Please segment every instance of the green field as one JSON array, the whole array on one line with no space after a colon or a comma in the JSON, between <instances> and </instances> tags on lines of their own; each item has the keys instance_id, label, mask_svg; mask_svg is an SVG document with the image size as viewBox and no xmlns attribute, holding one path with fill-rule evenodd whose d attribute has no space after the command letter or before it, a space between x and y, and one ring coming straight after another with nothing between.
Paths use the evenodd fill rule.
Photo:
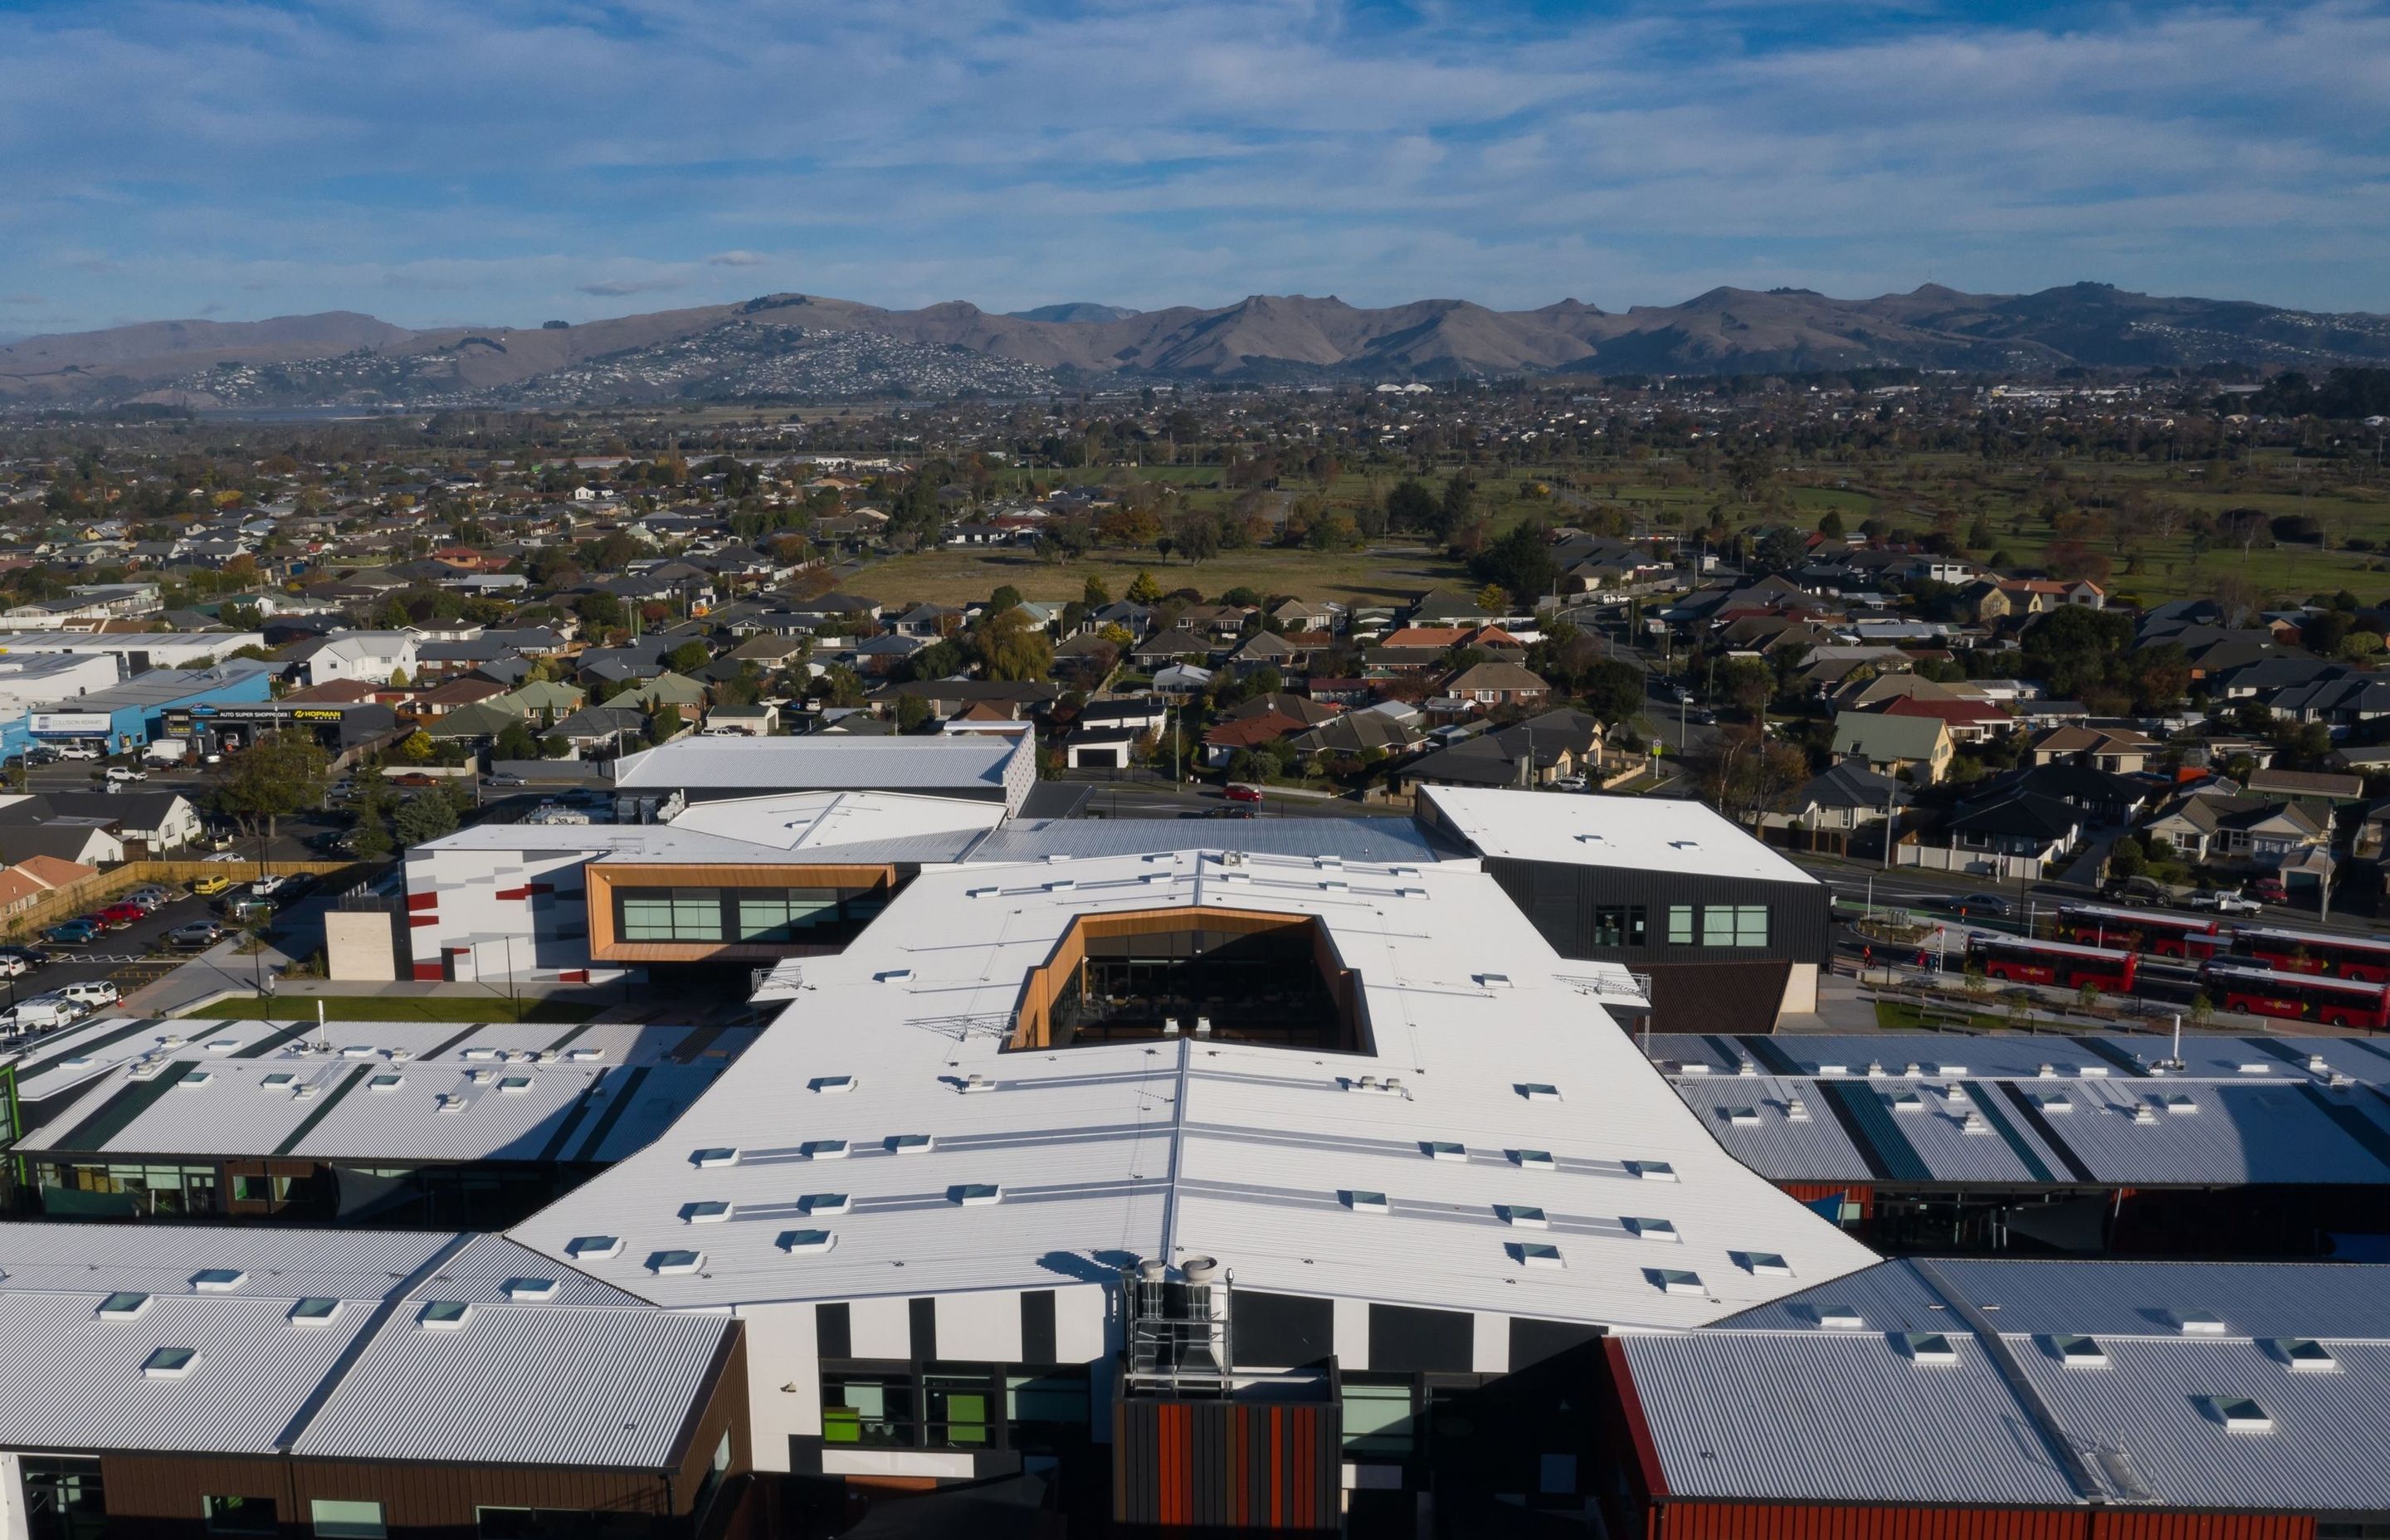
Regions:
<instances>
[{"instance_id":1,"label":"green field","mask_svg":"<svg viewBox=\"0 0 2390 1540\"><path fill-rule=\"evenodd\" d=\"M1102 549L1076 561L1050 562L1026 551L991 552L946 549L898 557L873 564L847 582L846 588L891 603L915 601L951 604L984 599L997 587L1009 583L1028 599L1065 601L1080 598L1087 577L1099 577L1115 597L1122 597L1139 571L1147 571L1166 590L1192 586L1212 597L1241 584L1265 594L1290 594L1305 599L1389 604L1415 598L1431 588L1468 582L1461 563L1419 546L1391 545L1360 552L1327 553L1266 547L1229 552L1202 562L1163 561L1152 551Z\"/></svg>"},{"instance_id":2,"label":"green field","mask_svg":"<svg viewBox=\"0 0 2390 1540\"><path fill-rule=\"evenodd\" d=\"M514 1005L501 993L483 997L433 996L244 996L224 1000L187 1014L198 1019L301 1020L313 1019L319 1003L328 1020L360 1021L500 1022L517 1020ZM593 1020L599 1007L540 999L520 1001L522 1021L547 1024L576 1024Z\"/></svg>"}]
</instances>

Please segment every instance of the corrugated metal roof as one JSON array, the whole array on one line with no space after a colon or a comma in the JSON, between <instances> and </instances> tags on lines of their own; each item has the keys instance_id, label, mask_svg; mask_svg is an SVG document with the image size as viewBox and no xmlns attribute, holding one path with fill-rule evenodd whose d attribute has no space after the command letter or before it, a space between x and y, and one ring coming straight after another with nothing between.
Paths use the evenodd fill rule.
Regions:
<instances>
[{"instance_id":1,"label":"corrugated metal roof","mask_svg":"<svg viewBox=\"0 0 2390 1540\"><path fill-rule=\"evenodd\" d=\"M1652 1058L1664 1065L1708 1064L1711 1073L1732 1073L1744 1058L1778 1074L1816 1074L1823 1064L1842 1065L1846 1072L1863 1072L1870 1063L1881 1064L1889 1075L1899 1076L1912 1064L1927 1075L1947 1074L1945 1065L1961 1067L1969 1075L1997 1078L2033 1077L2047 1063L2062 1077L2076 1077L2088 1070L2105 1070L2110 1078L2131 1078L2168 1057L2173 1045L2169 1033L2060 1033L1907 1032L1861 1034L1781 1033L1761 1037L1726 1034L1653 1033L1649 1046ZM2306 1067L2311 1056L2321 1059L2329 1070L2362 1083L2390 1084L2390 1044L2360 1037L2300 1037L2187 1033L2182 1039L2183 1074L2192 1078L2296 1083L2311 1078Z\"/></svg>"},{"instance_id":2,"label":"corrugated metal roof","mask_svg":"<svg viewBox=\"0 0 2390 1540\"><path fill-rule=\"evenodd\" d=\"M232 1267L251 1275L247 1290L289 1298L318 1296L357 1300L380 1300L431 1258L454 1237L444 1232L393 1232L240 1226L123 1226L0 1222L0 1289L191 1293L191 1276L201 1268Z\"/></svg>"},{"instance_id":3,"label":"corrugated metal roof","mask_svg":"<svg viewBox=\"0 0 2390 1540\"><path fill-rule=\"evenodd\" d=\"M398 1311L365 1348L292 1446L300 1456L431 1463L488 1463L657 1469L671 1464L682 1425L712 1386L710 1371L726 1336L739 1328L726 1317L636 1308L588 1309L558 1303L519 1305L481 1303L454 1329L425 1329L408 1310Z\"/></svg>"},{"instance_id":4,"label":"corrugated metal roof","mask_svg":"<svg viewBox=\"0 0 2390 1540\"><path fill-rule=\"evenodd\" d=\"M1629 1324L1697 1325L1795 1285L1737 1262L1738 1253L1782 1254L1798 1279L1827 1277L1873 1259L1837 1227L1768 1187L1718 1146L1607 1015L1583 965L1560 958L1474 862L1390 864L1192 850L923 873L843 955L808 959L784 1015L664 1138L515 1228L515 1238L559 1258L580 1235L620 1236L620 1255L583 1263L596 1276L649 1300L692 1306L1051 1285L1060 1265L1099 1273L1123 1254L1214 1253L1250 1288ZM1080 915L1216 908L1316 918L1338 962L1357 975L1374 1042L1370 1053L1342 1054L1185 1038L1014 1053L1000 1050L1024 981ZM1512 1256L1500 1204L1544 1207L1565 1266L1528 1271ZM1672 1219L1681 1238L1664 1259L1625 1219ZM795 1226L834 1230L831 1251L793 1255L778 1238ZM649 1258L679 1248L706 1253L699 1272L657 1274ZM1671 1293L1653 1281L1660 1264L1700 1272L1700 1294ZM831 1192L853 1200L847 1213L808 1225L805 1199ZM964 1207L951 1194L968 1184L999 1187L999 1203ZM1342 1193L1383 1191L1388 1213L1356 1213ZM728 1223L692 1223L690 1204L729 1203ZM1394 1094L1352 1089L1363 1074L1399 1079ZM699 1148L738 1148L735 1163L697 1163ZM930 1147L895 1157L890 1139L932 1135ZM829 1076L854 1077L842 1095L810 1089ZM1434 1159L1435 1141L1463 1145L1465 1160ZM1549 1151L1550 1170L1521 1163L1524 1149ZM1668 1181L1644 1179L1637 1161L1670 1168ZM1529 1097L1530 1084L1557 1085L1560 1101ZM989 1088L958 1095L969 1073Z\"/></svg>"},{"instance_id":5,"label":"corrugated metal roof","mask_svg":"<svg viewBox=\"0 0 2390 1540\"><path fill-rule=\"evenodd\" d=\"M1621 1338L1670 1495L1680 1496L1789 1500L1991 1505L2070 1505L2075 1495L1989 1359L1972 1337L1954 1335L1955 1364L1921 1365L1882 1332L1788 1334L1714 1330Z\"/></svg>"},{"instance_id":6,"label":"corrugated metal roof","mask_svg":"<svg viewBox=\"0 0 2390 1540\"><path fill-rule=\"evenodd\" d=\"M1022 747L1026 735L957 734L885 738L821 735L798 738L701 738L683 740L622 757L615 762L615 786L625 791L692 789L952 789L1000 787L1007 761Z\"/></svg>"},{"instance_id":7,"label":"corrugated metal roof","mask_svg":"<svg viewBox=\"0 0 2390 1540\"><path fill-rule=\"evenodd\" d=\"M498 1235L479 1235L413 1290L411 1297L418 1300L443 1300L474 1303L501 1303L509 1300L508 1285L518 1280L549 1280L557 1287L549 1303L560 1305L641 1305L635 1297Z\"/></svg>"},{"instance_id":8,"label":"corrugated metal roof","mask_svg":"<svg viewBox=\"0 0 2390 1540\"><path fill-rule=\"evenodd\" d=\"M1419 789L1424 815L1435 815L1483 855L1565 864L1625 867L1739 878L1818 888L1818 880L1699 801L1666 798L1610 796L1430 786Z\"/></svg>"},{"instance_id":9,"label":"corrugated metal roof","mask_svg":"<svg viewBox=\"0 0 2390 1540\"><path fill-rule=\"evenodd\" d=\"M1054 856L1081 859L1194 849L1300 856L1330 855L1365 862L1416 862L1438 860L1439 853L1409 819L1388 817L1302 817L1239 819L1112 818L1015 821L993 831L971 850L968 859L974 863L1039 861Z\"/></svg>"}]
</instances>

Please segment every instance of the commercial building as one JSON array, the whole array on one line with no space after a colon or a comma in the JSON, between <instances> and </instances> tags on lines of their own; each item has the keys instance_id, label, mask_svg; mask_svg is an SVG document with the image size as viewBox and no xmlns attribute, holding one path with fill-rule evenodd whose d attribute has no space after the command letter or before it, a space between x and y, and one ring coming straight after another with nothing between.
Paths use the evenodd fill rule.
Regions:
<instances>
[{"instance_id":1,"label":"commercial building","mask_svg":"<svg viewBox=\"0 0 2390 1540\"><path fill-rule=\"evenodd\" d=\"M160 667L57 705L56 709L32 711L27 719L28 735L38 743L92 743L110 753L135 752L166 733L168 714L211 709L229 709L238 703L263 702L271 696L272 667L244 660L196 670Z\"/></svg>"},{"instance_id":2,"label":"commercial building","mask_svg":"<svg viewBox=\"0 0 2390 1540\"><path fill-rule=\"evenodd\" d=\"M1653 1035L1649 1050L1686 1103L1736 1158L1788 1192L1835 1214L1857 1236L1886 1250L2314 1256L2379 1249L2390 1201L2390 1052L2371 1038L2185 1037L2178 1064L2166 1035L1883 1033L1863 1036Z\"/></svg>"},{"instance_id":3,"label":"commercial building","mask_svg":"<svg viewBox=\"0 0 2390 1540\"><path fill-rule=\"evenodd\" d=\"M1824 885L1702 803L1688 801L1546 795L1450 787L1424 787L1420 791L1420 826L1482 860L1506 894L1562 956L1619 963L1651 979L1651 1027L1663 1031L1767 1032L1782 1011L1815 1011L1818 970L1830 955L1830 896Z\"/></svg>"},{"instance_id":4,"label":"commercial building","mask_svg":"<svg viewBox=\"0 0 2390 1540\"><path fill-rule=\"evenodd\" d=\"M613 764L619 815L626 820L654 815L666 804L751 798L791 791L880 791L999 803L1007 814L1017 814L1036 779L1034 735L1022 731L1004 734L964 734L898 738L860 738L832 734L790 738L698 737L623 756Z\"/></svg>"},{"instance_id":5,"label":"commercial building","mask_svg":"<svg viewBox=\"0 0 2390 1540\"><path fill-rule=\"evenodd\" d=\"M202 669L246 647L264 647L264 635L252 632L211 631L207 632L86 632L16 633L0 641L0 657L45 654L111 657L118 661L121 675L127 677L155 669Z\"/></svg>"}]
</instances>

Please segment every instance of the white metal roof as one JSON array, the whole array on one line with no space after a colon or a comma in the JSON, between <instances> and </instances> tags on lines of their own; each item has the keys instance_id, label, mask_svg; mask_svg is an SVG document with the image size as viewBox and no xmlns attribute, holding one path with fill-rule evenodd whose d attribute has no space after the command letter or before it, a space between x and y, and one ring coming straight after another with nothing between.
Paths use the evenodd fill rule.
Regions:
<instances>
[{"instance_id":1,"label":"white metal roof","mask_svg":"<svg viewBox=\"0 0 2390 1540\"><path fill-rule=\"evenodd\" d=\"M1420 788L1420 796L1446 828L1484 856L1662 871L1816 885L1815 879L1702 802L1688 800L1433 786Z\"/></svg>"},{"instance_id":2,"label":"white metal roof","mask_svg":"<svg viewBox=\"0 0 2390 1540\"><path fill-rule=\"evenodd\" d=\"M1000 802L898 794L843 791L803 791L770 797L730 799L693 803L671 821L673 829L705 833L806 854L845 845L966 836L952 843L950 858L969 843L969 838L1001 823L1005 809Z\"/></svg>"},{"instance_id":3,"label":"white metal roof","mask_svg":"<svg viewBox=\"0 0 2390 1540\"><path fill-rule=\"evenodd\" d=\"M1473 862L1401 866L1191 852L924 873L843 956L807 959L791 1004L761 1040L664 1138L515 1229L516 1239L561 1258L579 1236L620 1237L621 1254L580 1265L639 1296L684 1306L1040 1286L1135 1255L1214 1254L1248 1287L1635 1325L1693 1325L1872 1261L1870 1252L1728 1158L1602 1009L1600 990L1625 986L1614 967L1561 959ZM1375 1051L1347 1056L1183 1039L1014 1053L999 1051L1023 982L1079 914L1213 907L1317 917L1343 965L1357 970ZM1523 1269L1505 1205L1543 1208L1563 1267ZM833 1230L829 1251L792 1255L780 1237L798 1228ZM704 1253L695 1271L658 1274L649 1260L675 1249ZM1625 1222L1667 1217L1682 1239L1654 1243ZM1700 1295L1664 1290L1661 1265L1700 1273ZM974 1183L1001 1188L997 1203L964 1206L953 1192ZM1783 1255L1796 1283L1746 1265L1752 1253ZM1395 1095L1348 1089L1363 1074L1401 1080ZM1358 1212L1346 1194L1383 1192L1388 1213ZM807 1199L848 1197L847 1213L808 1213ZM698 1149L738 1149L735 1163L698 1162ZM929 1148L899 1155L893 1140L930 1135ZM1433 1159L1437 1142L1461 1144L1467 1160ZM852 1090L813 1089L833 1076L854 1076ZM727 1202L719 1221L689 1207ZM1518 1153L1549 1151L1549 1170ZM993 1088L966 1095L971 1073Z\"/></svg>"},{"instance_id":4,"label":"white metal roof","mask_svg":"<svg viewBox=\"0 0 2390 1540\"><path fill-rule=\"evenodd\" d=\"M1016 736L949 735L884 738L817 735L790 738L713 737L685 739L624 756L615 762L615 787L627 791L785 787L790 789L952 789L1001 787L1007 761L1022 747Z\"/></svg>"}]
</instances>

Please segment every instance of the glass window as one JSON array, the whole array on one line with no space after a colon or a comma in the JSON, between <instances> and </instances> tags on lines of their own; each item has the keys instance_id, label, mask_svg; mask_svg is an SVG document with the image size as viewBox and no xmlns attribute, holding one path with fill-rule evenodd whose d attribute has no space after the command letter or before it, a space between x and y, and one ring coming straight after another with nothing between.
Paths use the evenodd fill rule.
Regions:
<instances>
[{"instance_id":1,"label":"glass window","mask_svg":"<svg viewBox=\"0 0 2390 1540\"><path fill-rule=\"evenodd\" d=\"M928 1412L927 1442L932 1445L983 1446L991 1444L991 1381L984 1376L951 1376L932 1374L924 1377L923 1392Z\"/></svg>"},{"instance_id":2,"label":"glass window","mask_svg":"<svg viewBox=\"0 0 2390 1540\"><path fill-rule=\"evenodd\" d=\"M1600 905L1595 910L1594 944L1606 947L1639 947L1646 943L1646 911L1642 905Z\"/></svg>"},{"instance_id":3,"label":"glass window","mask_svg":"<svg viewBox=\"0 0 2390 1540\"><path fill-rule=\"evenodd\" d=\"M1394 1384L1356 1383L1349 1376L1343 1383L1343 1446L1349 1453L1407 1457L1413 1448L1411 1388L1407 1380Z\"/></svg>"},{"instance_id":4,"label":"glass window","mask_svg":"<svg viewBox=\"0 0 2390 1540\"><path fill-rule=\"evenodd\" d=\"M1085 1424L1090 1420L1089 1392L1086 1380L1061 1375L1034 1377L1010 1376L1007 1377L1007 1419L1015 1422Z\"/></svg>"},{"instance_id":5,"label":"glass window","mask_svg":"<svg viewBox=\"0 0 2390 1540\"><path fill-rule=\"evenodd\" d=\"M626 941L722 941L722 907L718 894L708 889L625 894L621 901L623 939Z\"/></svg>"},{"instance_id":6,"label":"glass window","mask_svg":"<svg viewBox=\"0 0 2390 1540\"><path fill-rule=\"evenodd\" d=\"M826 1443L889 1446L909 1446L914 1443L913 1388L907 1376L826 1375L824 1380L824 1438Z\"/></svg>"},{"instance_id":7,"label":"glass window","mask_svg":"<svg viewBox=\"0 0 2390 1540\"><path fill-rule=\"evenodd\" d=\"M210 1495L203 1497L203 1514L207 1534L228 1535L271 1535L277 1533L277 1514L276 1502L270 1498L248 1496L226 1496Z\"/></svg>"},{"instance_id":8,"label":"glass window","mask_svg":"<svg viewBox=\"0 0 2390 1540\"><path fill-rule=\"evenodd\" d=\"M1693 905L1671 905L1668 909L1668 943L1672 944L1691 944L1694 941Z\"/></svg>"},{"instance_id":9,"label":"glass window","mask_svg":"<svg viewBox=\"0 0 2390 1540\"><path fill-rule=\"evenodd\" d=\"M311 1501L311 1519L315 1534L324 1540L386 1540L387 1533L382 1506L379 1501L316 1498Z\"/></svg>"},{"instance_id":10,"label":"glass window","mask_svg":"<svg viewBox=\"0 0 2390 1540\"><path fill-rule=\"evenodd\" d=\"M1768 912L1766 905L1705 905L1703 911L1703 945L1725 947L1766 946L1768 939Z\"/></svg>"}]
</instances>

